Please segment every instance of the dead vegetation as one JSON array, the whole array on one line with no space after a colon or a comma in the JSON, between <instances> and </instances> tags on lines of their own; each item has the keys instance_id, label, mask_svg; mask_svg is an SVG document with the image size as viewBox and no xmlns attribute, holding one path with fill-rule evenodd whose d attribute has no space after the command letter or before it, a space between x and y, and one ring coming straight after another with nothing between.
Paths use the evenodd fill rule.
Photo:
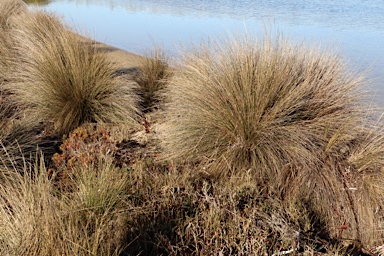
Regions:
<instances>
[{"instance_id":1,"label":"dead vegetation","mask_svg":"<svg viewBox=\"0 0 384 256\"><path fill-rule=\"evenodd\" d=\"M93 47L93 42L81 40L55 17L39 12L26 12L17 0L0 2L1 19L0 50L4 58L0 62L0 185L0 255L342 255L379 255L383 245L383 165L384 137L382 120L364 105L363 88L365 80L349 69L341 57L332 52L297 44L279 37L261 41L245 36L200 46L184 56L180 63L171 67L164 55L157 50L152 58L145 59L132 81L116 75L118 68Z\"/></svg>"}]
</instances>

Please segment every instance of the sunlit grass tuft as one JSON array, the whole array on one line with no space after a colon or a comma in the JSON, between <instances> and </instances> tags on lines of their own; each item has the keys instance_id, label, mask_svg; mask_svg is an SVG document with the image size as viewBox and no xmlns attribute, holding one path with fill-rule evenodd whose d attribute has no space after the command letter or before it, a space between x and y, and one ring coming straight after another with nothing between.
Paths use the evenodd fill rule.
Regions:
<instances>
[{"instance_id":1,"label":"sunlit grass tuft","mask_svg":"<svg viewBox=\"0 0 384 256\"><path fill-rule=\"evenodd\" d=\"M142 58L141 65L139 70L139 74L135 77L135 81L139 84L140 89L140 93L142 97L142 102L141 104L144 111L148 111L157 106L160 100L160 93L166 86L167 82L172 75L171 67L169 65L169 61L164 52L157 47L147 58Z\"/></svg>"},{"instance_id":2,"label":"sunlit grass tuft","mask_svg":"<svg viewBox=\"0 0 384 256\"><path fill-rule=\"evenodd\" d=\"M11 86L11 90L18 96L20 101L28 105L29 114L39 121L45 123L47 127L52 123L54 132L61 134L68 132L85 122L123 122L134 123L137 119L139 112L137 108L137 97L134 92L134 83L126 81L115 75L117 68L103 53L95 48L91 40L81 39L62 24L54 16L41 12L33 12L19 17L13 28L13 39L15 43L14 48L18 57L14 60L13 78L16 82Z\"/></svg>"},{"instance_id":3,"label":"sunlit grass tuft","mask_svg":"<svg viewBox=\"0 0 384 256\"><path fill-rule=\"evenodd\" d=\"M172 159L186 159L194 161L204 161L211 163L210 171L216 173L224 173L229 171L253 169L260 177L273 177L275 172L290 164L296 167L312 168L321 162L321 156L325 150L332 150L339 145L330 143L337 138L343 140L353 136L349 133L349 127L356 126L361 112L357 105L359 96L357 88L360 84L361 79L348 73L339 56L280 39L274 41L270 39L260 42L247 38L203 45L193 53L186 55L171 81L167 92L169 101L167 119L164 135L164 143L165 153Z\"/></svg>"},{"instance_id":4,"label":"sunlit grass tuft","mask_svg":"<svg viewBox=\"0 0 384 256\"><path fill-rule=\"evenodd\" d=\"M26 5L22 1L16 0L4 0L0 2L0 63L0 94L4 90L2 85L5 81L9 71L9 60L13 57L11 47L14 45L10 39L11 35L9 31L12 23L12 19L16 16L26 12Z\"/></svg>"},{"instance_id":5,"label":"sunlit grass tuft","mask_svg":"<svg viewBox=\"0 0 384 256\"><path fill-rule=\"evenodd\" d=\"M341 57L332 52L291 42L280 37L274 40L268 37L261 42L247 36L206 43L196 48L193 53L187 54L176 69L166 91L167 105L164 124L160 129L165 159L186 163L198 164L204 173L225 179L229 176L241 173L251 173L255 182L281 200L288 217L302 222L295 205L300 201L304 210L315 216L311 223L322 234L333 238L340 237L357 240L364 243L377 242L381 235L377 231L381 192L381 188L370 194L373 180L367 170L358 173L359 166L351 164L349 157L354 150L362 145L362 138L369 133L371 119L366 112L362 90L363 80L359 74L350 70ZM383 166L383 162L374 154L375 159L381 163L372 170L374 177L384 177L378 166ZM378 141L378 147L383 148L384 144Z\"/></svg>"},{"instance_id":6,"label":"sunlit grass tuft","mask_svg":"<svg viewBox=\"0 0 384 256\"><path fill-rule=\"evenodd\" d=\"M0 27L1 29L5 29L9 27L10 26L9 21L13 16L21 13L26 11L27 10L26 5L23 1L17 0L2 0L0 4Z\"/></svg>"}]
</instances>

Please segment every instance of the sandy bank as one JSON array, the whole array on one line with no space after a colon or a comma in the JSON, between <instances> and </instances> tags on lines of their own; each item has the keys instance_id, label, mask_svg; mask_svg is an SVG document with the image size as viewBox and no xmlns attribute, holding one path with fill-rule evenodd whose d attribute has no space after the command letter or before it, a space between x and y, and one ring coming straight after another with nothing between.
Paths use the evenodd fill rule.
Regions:
<instances>
[{"instance_id":1,"label":"sandy bank","mask_svg":"<svg viewBox=\"0 0 384 256\"><path fill-rule=\"evenodd\" d=\"M98 49L102 50L106 55L112 62L116 63L119 68L119 70L128 70L138 68L140 64L141 59L144 58L144 57L112 46L105 44L99 42L93 41L94 46Z\"/></svg>"}]
</instances>

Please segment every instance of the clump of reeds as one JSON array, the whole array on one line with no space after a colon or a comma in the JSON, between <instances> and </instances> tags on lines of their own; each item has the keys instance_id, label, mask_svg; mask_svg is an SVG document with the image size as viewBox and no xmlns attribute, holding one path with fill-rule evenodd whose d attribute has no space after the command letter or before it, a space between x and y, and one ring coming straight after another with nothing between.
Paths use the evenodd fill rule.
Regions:
<instances>
[{"instance_id":1,"label":"clump of reeds","mask_svg":"<svg viewBox=\"0 0 384 256\"><path fill-rule=\"evenodd\" d=\"M134 79L138 84L140 89L139 91L142 98L141 105L144 111L150 110L158 104L160 99L160 93L166 86L166 84L172 73L170 66L169 67L167 56L166 58L165 53L158 48L157 48L147 57L142 59L138 75Z\"/></svg>"},{"instance_id":2,"label":"clump of reeds","mask_svg":"<svg viewBox=\"0 0 384 256\"><path fill-rule=\"evenodd\" d=\"M63 134L87 122L135 122L139 112L137 108L137 98L134 92L134 84L123 80L115 75L117 68L103 53L95 48L91 40L82 39L72 32L52 15L42 12L31 12L16 18L12 26L12 37L14 44L13 48L17 57L13 61L12 78L14 82L8 88L18 97L19 101L27 105L28 115L43 123L47 126L52 125L54 133Z\"/></svg>"},{"instance_id":3,"label":"clump of reeds","mask_svg":"<svg viewBox=\"0 0 384 256\"><path fill-rule=\"evenodd\" d=\"M291 42L280 37L275 40L268 38L261 42L246 36L235 40L227 39L200 46L192 53L185 56L168 85L166 122L161 129L165 159L200 164L202 170L210 175L219 176L248 172L253 174L255 182L282 200L291 218L299 219L293 205L302 201L307 212L311 212L322 231L331 237L354 239L364 243L377 242L381 235L377 229L381 208L379 201L384 187L373 185L371 177L384 177L379 167L384 163L379 157L375 159L380 163L373 169L361 171L350 160L351 153L361 145L363 137L369 133L370 127L361 94L362 78L349 70L341 57L334 53ZM384 148L384 143L378 143L377 147ZM370 193L373 186L375 191Z\"/></svg>"}]
</instances>

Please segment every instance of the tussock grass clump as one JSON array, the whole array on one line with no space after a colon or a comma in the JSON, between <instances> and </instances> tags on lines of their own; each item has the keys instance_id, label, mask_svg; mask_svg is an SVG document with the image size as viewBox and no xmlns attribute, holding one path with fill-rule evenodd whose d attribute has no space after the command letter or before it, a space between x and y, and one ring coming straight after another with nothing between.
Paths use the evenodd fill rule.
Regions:
<instances>
[{"instance_id":1,"label":"tussock grass clump","mask_svg":"<svg viewBox=\"0 0 384 256\"><path fill-rule=\"evenodd\" d=\"M383 167L384 159L384 128L382 124L382 119L375 124L371 124L365 132L361 134L358 146L354 147L352 152L349 157L349 161L361 172L365 170L375 170L379 169Z\"/></svg>"},{"instance_id":2,"label":"tussock grass clump","mask_svg":"<svg viewBox=\"0 0 384 256\"><path fill-rule=\"evenodd\" d=\"M124 229L124 218L121 209L121 200L126 190L127 179L123 172L113 167L110 162L104 162L103 166L99 165L97 175L95 171L90 171L94 166L79 169L76 173L77 175L72 177L74 181L73 192L69 194L59 194L53 182L49 179L47 170L43 162L38 160L34 166L25 166L21 176L21 170L16 170L0 167L0 177L1 181L0 190L0 254L5 255L118 255L122 250L121 239L119 235Z\"/></svg>"},{"instance_id":3,"label":"tussock grass clump","mask_svg":"<svg viewBox=\"0 0 384 256\"><path fill-rule=\"evenodd\" d=\"M171 77L172 73L171 69L168 63L168 60L164 52L157 48L146 58L142 58L141 64L138 75L133 79L139 84L142 100L141 104L144 111L148 111L154 107L159 103L160 97L160 93L166 86L168 79Z\"/></svg>"},{"instance_id":4,"label":"tussock grass clump","mask_svg":"<svg viewBox=\"0 0 384 256\"><path fill-rule=\"evenodd\" d=\"M95 48L91 40L81 39L62 24L54 16L41 12L31 12L16 18L12 30L14 46L17 56L13 64L14 69L12 75L15 82L9 87L18 97L20 101L26 104L30 115L35 117L35 119L48 125L52 123L54 132L61 134L66 133L84 123L89 122L135 122L138 115L137 98L134 92L134 83L130 83L114 75L117 68L103 53Z\"/></svg>"},{"instance_id":5,"label":"tussock grass clump","mask_svg":"<svg viewBox=\"0 0 384 256\"><path fill-rule=\"evenodd\" d=\"M15 11L16 15L2 23L5 27L0 32L0 52L7 57L0 60L0 127L0 255L11 255L279 255L293 253L316 254L322 251L331 254L360 253L383 240L382 228L384 187L384 135L382 123L372 123L373 119L363 106L359 88L363 80L349 71L339 56L282 39L257 41L248 37L203 45L190 54L186 54L179 66L170 68L161 51L156 50L152 58L145 59L135 82L123 81L116 68L89 40L79 38L53 16L39 12L24 13ZM54 150L53 140L64 134L69 134L53 157L47 155L36 157L44 146ZM143 98L142 110L148 112L143 127L131 126L138 114L139 95ZM151 121L165 118L165 124L160 124L160 133L152 132ZM161 100L165 100L165 112L152 111ZM44 157L52 160L50 168L46 168ZM100 122L120 123L106 126ZM164 151L159 153L159 140Z\"/></svg>"},{"instance_id":6,"label":"tussock grass clump","mask_svg":"<svg viewBox=\"0 0 384 256\"><path fill-rule=\"evenodd\" d=\"M126 224L127 214L127 209L124 203L130 183L128 174L125 170L114 167L113 158L105 155L104 159L95 164L84 167L80 165L75 166L71 172L74 185L72 188L72 192L68 197L67 206L68 212L72 212L68 221L67 228L63 231L69 235L69 239L64 239L63 246L69 252L68 255L77 255L81 254L94 255L120 255L124 248L125 237L127 230ZM66 245L65 240L71 240L72 246Z\"/></svg>"},{"instance_id":7,"label":"tussock grass clump","mask_svg":"<svg viewBox=\"0 0 384 256\"><path fill-rule=\"evenodd\" d=\"M339 57L331 53L324 53L317 49L312 49L280 39L274 41L267 39L261 43L246 37L243 41L227 41L222 44L205 45L185 57L170 83L167 93L169 101L166 132L164 132L164 147L168 157L174 159L188 159L194 161L209 160L211 173L226 172L230 170L245 170L253 167L260 177L273 177L275 172L281 169L288 163L297 167L312 167L318 165L324 150L335 151L339 144L332 141L349 139L352 135L345 131L359 122L361 111L356 105L359 97L357 88L360 84L360 78L356 78L347 73L344 65Z\"/></svg>"},{"instance_id":8,"label":"tussock grass clump","mask_svg":"<svg viewBox=\"0 0 384 256\"><path fill-rule=\"evenodd\" d=\"M374 156L377 165L366 168L363 161L351 156L363 143L373 127L364 107L361 89L363 78L348 70L341 57L331 52L325 52L318 48L311 48L279 38L275 40L269 39L259 42L248 37L203 45L190 54L186 55L170 80L167 92L167 110L165 123L161 129L165 159L200 164L202 170L210 175L220 176L246 172L252 173L254 181L274 196L280 199L289 219L301 220L294 205L302 201L304 209L311 214L319 232L328 237L356 240L364 244L377 243L382 236L378 229L382 208L379 202L382 197L382 186L376 182L384 177L380 168L384 163L377 155L369 153L358 155ZM381 150L384 146L381 138L376 144Z\"/></svg>"},{"instance_id":9,"label":"tussock grass clump","mask_svg":"<svg viewBox=\"0 0 384 256\"><path fill-rule=\"evenodd\" d=\"M18 108L10 98L11 95L9 93L5 92L2 92L0 89L0 119L1 119L0 123L4 123L5 124L8 119L10 119L15 116L18 112Z\"/></svg>"},{"instance_id":10,"label":"tussock grass clump","mask_svg":"<svg viewBox=\"0 0 384 256\"><path fill-rule=\"evenodd\" d=\"M10 26L9 22L10 18L16 15L26 11L26 5L23 1L19 0L2 0L0 4L0 27L1 29L5 29L9 27Z\"/></svg>"},{"instance_id":11,"label":"tussock grass clump","mask_svg":"<svg viewBox=\"0 0 384 256\"><path fill-rule=\"evenodd\" d=\"M45 179L45 173L41 172L38 174L28 175L29 171L27 167L19 169L8 168L1 166L1 178L0 195L1 205L0 209L1 215L0 221L1 225L0 252L4 255L38 255L41 253L49 253L49 251L45 251L44 247L53 246L53 241L47 232L50 227L60 221L55 211L60 203L51 195L52 187L47 179ZM23 176L20 172L24 172Z\"/></svg>"},{"instance_id":12,"label":"tussock grass clump","mask_svg":"<svg viewBox=\"0 0 384 256\"><path fill-rule=\"evenodd\" d=\"M26 5L20 0L4 0L0 2L0 57L1 55L0 62L0 94L4 90L2 87L2 83L6 80L6 76L9 71L8 69L10 64L9 63L10 58L12 58L12 52L11 47L13 46L10 33L9 32L12 23L12 19L16 16L22 14L20 13L25 13L26 9Z\"/></svg>"},{"instance_id":13,"label":"tussock grass clump","mask_svg":"<svg viewBox=\"0 0 384 256\"><path fill-rule=\"evenodd\" d=\"M22 107L17 104L10 98L13 96L8 93L0 94L0 166L10 167L15 166L21 167L34 158L37 152L43 151L47 157L51 156L54 152L57 138L53 136L48 136L42 132L43 128L38 126L35 121L21 115Z\"/></svg>"},{"instance_id":14,"label":"tussock grass clump","mask_svg":"<svg viewBox=\"0 0 384 256\"><path fill-rule=\"evenodd\" d=\"M34 156L38 150L38 145L43 142L43 139L37 135L32 126L26 123L22 123L18 121L13 121L9 119L0 120L0 166L7 166L9 167L14 165L21 166L25 165L25 161Z\"/></svg>"}]
</instances>

